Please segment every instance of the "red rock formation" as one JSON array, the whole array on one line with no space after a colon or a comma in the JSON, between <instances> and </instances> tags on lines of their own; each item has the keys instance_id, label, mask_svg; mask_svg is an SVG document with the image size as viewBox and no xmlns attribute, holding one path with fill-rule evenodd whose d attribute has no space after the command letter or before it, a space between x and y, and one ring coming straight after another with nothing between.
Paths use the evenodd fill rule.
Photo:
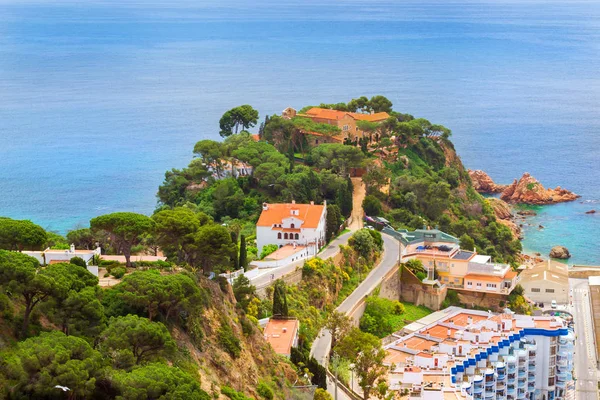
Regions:
<instances>
[{"instance_id":1,"label":"red rock formation","mask_svg":"<svg viewBox=\"0 0 600 400\"><path fill-rule=\"evenodd\" d=\"M468 173L472 181L475 190L481 193L499 193L503 191L506 187L506 185L497 185L484 171L478 170L468 170Z\"/></svg>"},{"instance_id":2,"label":"red rock formation","mask_svg":"<svg viewBox=\"0 0 600 400\"><path fill-rule=\"evenodd\" d=\"M501 199L509 203L519 203L540 205L544 205L572 201L580 197L580 196L562 188L558 187L554 189L547 189L533 177L529 173L525 173L519 180L516 180L503 191L501 195Z\"/></svg>"}]
</instances>

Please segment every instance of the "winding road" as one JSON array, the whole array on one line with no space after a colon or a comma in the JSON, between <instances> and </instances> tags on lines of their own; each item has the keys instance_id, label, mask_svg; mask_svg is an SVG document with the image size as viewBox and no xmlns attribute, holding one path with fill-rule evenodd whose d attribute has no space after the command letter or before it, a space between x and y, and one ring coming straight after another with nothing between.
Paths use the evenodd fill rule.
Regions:
<instances>
[{"instance_id":1,"label":"winding road","mask_svg":"<svg viewBox=\"0 0 600 400\"><path fill-rule=\"evenodd\" d=\"M399 258L399 242L395 239L383 233L384 247L383 257L379 264L372 270L358 287L338 306L337 311L345 313L349 315L353 311L355 307L364 297L369 295L382 281L385 276L397 265ZM322 365L327 366L328 362L328 355L331 344L331 333L326 329L322 329L319 335L313 343L311 350L311 355ZM349 399L343 392L338 391L338 400ZM327 390L334 396L335 386L330 384Z\"/></svg>"}]
</instances>

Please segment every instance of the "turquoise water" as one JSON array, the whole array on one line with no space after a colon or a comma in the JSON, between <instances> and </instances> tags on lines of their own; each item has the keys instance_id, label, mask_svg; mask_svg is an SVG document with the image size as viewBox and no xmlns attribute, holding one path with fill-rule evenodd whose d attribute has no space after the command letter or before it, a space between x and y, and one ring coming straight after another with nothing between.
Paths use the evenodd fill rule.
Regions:
<instances>
[{"instance_id":1,"label":"turquoise water","mask_svg":"<svg viewBox=\"0 0 600 400\"><path fill-rule=\"evenodd\" d=\"M156 205L155 193L166 169L187 165L196 140L218 137L218 120L225 109L250 102L264 115L307 104L344 101L359 95L384 94L394 102L395 108L452 127L455 144L467 167L486 170L496 181L507 182L527 171L549 186L561 185L582 195L582 202L600 201L600 79L600 4L592 1L414 1L410 2L368 1L228 1L0 0L0 215L32 219L47 228L61 232L86 224L92 216L122 209L150 213ZM525 247L546 254L553 243L568 246L578 263L600 263L599 217L582 214L589 208L600 209L600 203L574 203L543 208L536 220L547 228L527 230Z\"/></svg>"}]
</instances>

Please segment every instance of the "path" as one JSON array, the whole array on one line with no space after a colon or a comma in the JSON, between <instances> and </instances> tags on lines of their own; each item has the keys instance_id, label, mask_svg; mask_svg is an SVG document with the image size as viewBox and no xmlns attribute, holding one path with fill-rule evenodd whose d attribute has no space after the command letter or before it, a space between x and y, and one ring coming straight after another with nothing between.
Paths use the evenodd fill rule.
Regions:
<instances>
[{"instance_id":1,"label":"path","mask_svg":"<svg viewBox=\"0 0 600 400\"><path fill-rule=\"evenodd\" d=\"M351 220L348 228L353 231L360 230L363 226L363 218L364 214L362 206L363 201L366 195L366 188L362 178L358 177L351 178L353 186L353 210L351 216Z\"/></svg>"},{"instance_id":2,"label":"path","mask_svg":"<svg viewBox=\"0 0 600 400\"><path fill-rule=\"evenodd\" d=\"M347 313L351 312L354 308L364 297L368 295L382 282L383 278L391 269L395 268L399 259L399 248L397 240L387 235L382 234L384 241L384 251L382 260L368 275L358 287L338 306L337 310L341 312ZM330 332L326 329L322 329L318 336L313 343L311 350L311 355L321 364L325 366L328 364L327 358L331 344L331 337ZM348 398L340 391L338 391L338 399L344 399ZM333 384L328 389L332 395L335 388Z\"/></svg>"},{"instance_id":3,"label":"path","mask_svg":"<svg viewBox=\"0 0 600 400\"><path fill-rule=\"evenodd\" d=\"M572 305L568 308L574 315L574 322L576 339L575 344L574 376L576 379L576 398L579 400L598 400L598 371L596 367L596 357L594 331L591 308L589 287L587 279L576 279L570 278L569 284L573 298Z\"/></svg>"}]
</instances>

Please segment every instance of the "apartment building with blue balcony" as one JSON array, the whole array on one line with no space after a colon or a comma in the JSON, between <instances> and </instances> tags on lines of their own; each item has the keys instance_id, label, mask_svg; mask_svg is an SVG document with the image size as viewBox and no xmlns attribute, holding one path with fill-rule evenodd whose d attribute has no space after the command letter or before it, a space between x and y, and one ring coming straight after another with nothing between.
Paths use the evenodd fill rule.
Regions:
<instances>
[{"instance_id":1,"label":"apartment building with blue balcony","mask_svg":"<svg viewBox=\"0 0 600 400\"><path fill-rule=\"evenodd\" d=\"M451 307L424 318L416 331L386 339L387 363L391 369L387 379L391 388L402 392L409 391L411 399L436 400L448 399L485 400L574 400L573 363L573 350L574 336L562 318L551 316L528 316L505 313L501 314Z\"/></svg>"}]
</instances>

